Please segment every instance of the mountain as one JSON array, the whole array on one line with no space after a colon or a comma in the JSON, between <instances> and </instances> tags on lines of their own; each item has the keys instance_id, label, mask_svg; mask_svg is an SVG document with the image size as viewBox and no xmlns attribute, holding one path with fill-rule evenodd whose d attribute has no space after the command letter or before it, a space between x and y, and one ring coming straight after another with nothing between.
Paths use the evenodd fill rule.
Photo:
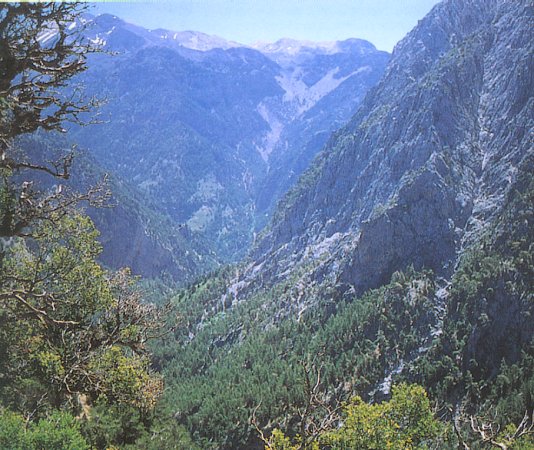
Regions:
<instances>
[{"instance_id":1,"label":"mountain","mask_svg":"<svg viewBox=\"0 0 534 450\"><path fill-rule=\"evenodd\" d=\"M279 63L283 70L280 81L286 91L284 98L296 104L296 110L292 111L289 123L280 130L276 140L272 141L267 149L269 156L269 166L266 177L261 181L257 196L256 205L259 214L263 214L268 218L281 197L298 179L324 145L332 132L342 127L355 112L368 90L380 81L387 59L383 52L377 52L375 47L367 41L352 39L338 42L312 43L284 39L262 49L269 57ZM274 120L275 126L271 129L276 130L276 123L284 123L283 119ZM355 60L359 62L358 66L353 65Z\"/></svg>"},{"instance_id":2,"label":"mountain","mask_svg":"<svg viewBox=\"0 0 534 450\"><path fill-rule=\"evenodd\" d=\"M471 2L463 12L455 1L448 1L438 7L396 47L384 78L366 99L348 125L333 135L317 161L283 200L269 228L257 242L252 259L259 263L276 264L287 268L288 259L301 262L320 255L328 255L320 270L333 272L358 293L386 282L394 271L411 265L430 268L444 276L450 275L458 255L488 225L503 206L506 194L513 186L521 163L532 150L531 80L528 76L531 60L518 54L528 55L531 33L520 36L522 21L516 20L519 31L494 18L507 13L507 6L499 2Z\"/></svg>"},{"instance_id":3,"label":"mountain","mask_svg":"<svg viewBox=\"0 0 534 450\"><path fill-rule=\"evenodd\" d=\"M112 14L104 14L97 16L86 14L74 24L78 26L83 25L85 35L94 43L115 51L134 50L142 46L162 46L185 52L189 49L202 51L206 51L218 48L226 50L235 47L243 47L243 45L236 42L226 40L220 37L194 31L173 31L162 29L149 30L127 22Z\"/></svg>"},{"instance_id":4,"label":"mountain","mask_svg":"<svg viewBox=\"0 0 534 450\"><path fill-rule=\"evenodd\" d=\"M266 220L278 197L287 189L318 151L327 134L348 120L367 90L380 78L389 56L363 41L337 43L326 53L320 50L314 57L305 46L281 65L277 62L278 56L200 33L145 29L129 24L114 16L87 17L87 37L116 55L93 54L87 71L80 79L87 94L107 99L100 111L101 124L71 130L74 139L90 151L101 165L139 189L179 226L186 226L197 239L213 244L219 261L235 261L244 255L252 242L255 233ZM287 170L275 177L274 169L269 171L271 160L278 165L288 161ZM306 145L304 157L299 141Z\"/></svg>"},{"instance_id":5,"label":"mountain","mask_svg":"<svg viewBox=\"0 0 534 450\"><path fill-rule=\"evenodd\" d=\"M104 202L104 207L93 207L84 201L80 206L86 209L87 213L95 223L100 233L99 239L102 245L102 252L98 259L106 266L115 270L126 266L130 268L135 276L142 274L148 278L159 279L168 283L173 280L184 284L217 267L217 261L212 248L195 238L187 227L180 227L174 222L149 198L137 188L118 176L107 173L85 149L74 147L74 158L69 179L62 182L62 188L72 192L85 193L93 189L105 180L102 192L108 188L111 192L111 198ZM72 151L73 145L62 135L55 133L36 133L20 139L19 146L36 161L40 161L44 164ZM42 189L55 189L57 181L38 174L33 179Z\"/></svg>"},{"instance_id":6,"label":"mountain","mask_svg":"<svg viewBox=\"0 0 534 450\"><path fill-rule=\"evenodd\" d=\"M534 283L534 203L533 29L534 9L530 1L474 0L445 0L436 6L396 47L382 79L369 92L347 125L333 133L317 158L279 203L269 224L258 236L246 261L200 281L174 299L188 319L188 325L157 355L169 381L166 404L203 448L262 448L248 426L251 414L267 431L280 426L292 436L299 432L299 409L307 406L301 366L320 370L320 401L333 405L356 394L376 402L390 394L392 383L403 381L422 383L450 426L451 438L436 444L438 448L461 448L461 439L478 449L468 418L478 416L493 419L495 427L515 429L532 408L532 388L534 381L534 328L532 324ZM281 44L272 48L276 54L286 47Z\"/></svg>"}]
</instances>

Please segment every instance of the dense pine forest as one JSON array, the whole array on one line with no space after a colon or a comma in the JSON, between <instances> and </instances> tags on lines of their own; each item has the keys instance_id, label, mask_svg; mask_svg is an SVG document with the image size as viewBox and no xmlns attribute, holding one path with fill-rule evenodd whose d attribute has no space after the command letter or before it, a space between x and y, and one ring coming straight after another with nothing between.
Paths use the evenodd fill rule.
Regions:
<instances>
[{"instance_id":1,"label":"dense pine forest","mask_svg":"<svg viewBox=\"0 0 534 450\"><path fill-rule=\"evenodd\" d=\"M0 449L185 449L345 450L386 449L534 449L534 30L534 7L529 0L442 0L388 55L364 40L352 39L327 45L289 41L252 48L205 35L143 29L110 15L92 16L88 5L72 2L2 3L0 14Z\"/></svg>"}]
</instances>

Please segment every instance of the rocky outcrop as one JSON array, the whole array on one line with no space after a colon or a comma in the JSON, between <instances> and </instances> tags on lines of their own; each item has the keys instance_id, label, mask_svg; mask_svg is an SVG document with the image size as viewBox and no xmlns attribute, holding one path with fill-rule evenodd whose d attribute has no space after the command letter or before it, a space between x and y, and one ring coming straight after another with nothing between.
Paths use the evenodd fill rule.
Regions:
<instances>
[{"instance_id":1,"label":"rocky outcrop","mask_svg":"<svg viewBox=\"0 0 534 450\"><path fill-rule=\"evenodd\" d=\"M384 78L368 95L357 113L346 127L333 135L317 161L282 201L270 226L258 240L251 256L253 268L261 264L275 282L277 274L310 262L310 249L322 248L321 273L330 272L359 292L383 284L394 271L412 264L417 268L428 267L442 275L450 274L458 254L476 238L502 208L507 192L513 188L520 162L533 151L533 56L532 5L527 1L447 0L438 5L395 49Z\"/></svg>"}]
</instances>

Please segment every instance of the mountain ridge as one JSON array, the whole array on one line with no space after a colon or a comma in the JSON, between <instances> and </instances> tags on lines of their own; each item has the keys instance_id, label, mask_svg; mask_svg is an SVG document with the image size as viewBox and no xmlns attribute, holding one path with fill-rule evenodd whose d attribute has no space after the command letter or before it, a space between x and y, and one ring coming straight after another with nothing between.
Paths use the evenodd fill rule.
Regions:
<instances>
[{"instance_id":1,"label":"mountain ridge","mask_svg":"<svg viewBox=\"0 0 534 450\"><path fill-rule=\"evenodd\" d=\"M481 74L473 87L471 78L480 66L479 55L466 43L465 55L453 55L455 48L451 43L463 37L457 33L452 35L450 42L446 31L430 35L425 27L438 16L443 21L442 8L450 13L448 1L434 9L396 48L383 80L370 93L356 115L345 129L335 134L316 163L304 177L316 177L311 189L298 185L285 199L296 214L286 213L291 223L278 212L279 220L273 223L269 238L259 239L252 259L275 252L285 244L289 245L288 254L296 250L286 229L294 236L307 236L303 231L319 227L319 231L303 241L312 244L313 240L331 238L337 233L358 232L369 234L369 241L359 234L351 245L372 241L371 223L379 228L388 226L406 215L400 208L413 207L414 201L409 196L428 196L424 203L428 206L426 226L435 221L437 229L429 233L427 243L443 241L448 243L447 257L437 250L429 251L425 266L440 270L442 261L453 260L460 243L455 229L466 227L471 205L478 201L475 194L478 177L489 177L483 171L484 157L475 150L484 143L465 142L475 130L465 133L465 121L469 113L477 116L480 105L471 101L475 95L483 102L491 96L489 88L481 93L475 93L482 85ZM464 11L456 16L464 30L464 39L477 30L469 28L473 17L492 19L489 6L474 2L472 16ZM447 78L455 62L453 57L466 59L462 63L470 66L451 84ZM384 120L392 132L385 141L374 142ZM421 105L423 92L427 90L436 94L429 103ZM399 91L404 93L403 104L391 105L386 98L399 98ZM437 87L441 79L451 92L446 96ZM451 93L465 103L459 107L452 104ZM445 118L444 113L455 107L457 112L451 124L451 115ZM347 190L347 179L354 178L350 173L357 173L353 186ZM417 50L407 57L403 50L409 45ZM522 153L518 151L505 157L516 161ZM421 190L437 185L442 186L434 192ZM434 69L425 75L422 69L433 65ZM394 220L389 220L386 214L401 214ZM393 242L382 244L384 248L395 248ZM480 136L487 141L488 132L481 130ZM449 189L454 179L459 184L456 189ZM491 54L487 59L496 64L497 58ZM368 249L369 258L379 248ZM425 114L420 114L421 107L431 109ZM447 224L450 218L455 223L450 230ZM370 100L374 96L381 95L382 101ZM445 159L451 158L462 158L451 163ZM459 151L456 156L451 154L456 147ZM432 219L441 216L441 224ZM460 136L451 133L451 129L456 129ZM404 188L394 186L399 180ZM500 157L495 148L493 158ZM357 196L366 191L365 199ZM375 210L379 203L384 211ZM374 185L368 183L374 175ZM523 121L530 119L523 113ZM417 229L426 230L420 224ZM518 32L511 34L517 39ZM447 62L448 52L452 59ZM401 74L400 81L394 78ZM417 171L422 171L420 180ZM336 215L335 222L329 219ZM381 106L372 108L377 103ZM359 258L366 258L362 253Z\"/></svg>"},{"instance_id":2,"label":"mountain ridge","mask_svg":"<svg viewBox=\"0 0 534 450\"><path fill-rule=\"evenodd\" d=\"M155 200L177 224L186 224L197 237L214 243L220 262L236 261L246 253L255 233L267 219L277 198L296 178L320 147L325 136L348 119L368 88L378 80L388 58L386 53L377 51L370 43L366 54L342 45L338 54L307 53L303 62L283 68L273 59L249 47L214 48L201 51L183 47L163 32L147 30L128 24L112 15L95 17L87 32L90 40L99 42L117 55L92 55L88 70L80 79L88 94L109 98L100 113L106 122L87 129L72 128L75 139L92 153L100 163L135 185L149 197ZM285 172L278 177L265 178L274 154L278 164L290 170L292 177ZM305 155L292 158L288 154L300 152L298 142L306 143ZM262 206L258 197L261 188Z\"/></svg>"}]
</instances>

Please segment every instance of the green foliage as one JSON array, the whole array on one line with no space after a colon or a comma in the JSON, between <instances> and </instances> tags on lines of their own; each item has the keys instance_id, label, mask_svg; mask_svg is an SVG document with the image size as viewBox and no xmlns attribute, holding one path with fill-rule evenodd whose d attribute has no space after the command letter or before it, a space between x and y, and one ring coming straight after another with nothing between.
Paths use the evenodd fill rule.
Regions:
<instances>
[{"instance_id":1,"label":"green foliage","mask_svg":"<svg viewBox=\"0 0 534 450\"><path fill-rule=\"evenodd\" d=\"M35 448L79 450L87 449L88 447L79 430L80 426L78 421L72 416L68 414L59 412L54 412L45 419L39 420L33 427L33 444Z\"/></svg>"},{"instance_id":2,"label":"green foliage","mask_svg":"<svg viewBox=\"0 0 534 450\"><path fill-rule=\"evenodd\" d=\"M80 431L80 423L72 416L64 412L56 411L36 422L31 422L27 423L20 415L4 410L0 416L0 448L14 450L40 450L44 449L65 450L89 450L89 446L83 437Z\"/></svg>"},{"instance_id":3,"label":"green foliage","mask_svg":"<svg viewBox=\"0 0 534 450\"><path fill-rule=\"evenodd\" d=\"M534 181L524 173L517 182L518 189L510 193L509 201L497 220L478 243L473 245L464 255L450 285L448 313L444 320L443 333L436 345L418 362L413 371L418 374L417 379L428 386L436 397L454 404L461 398L466 402L468 411L486 404L497 408L502 419L499 425L506 426L506 420L518 421L530 406L527 399L532 397L534 382L533 352L534 348L532 318L534 311L534 235Z\"/></svg>"},{"instance_id":4,"label":"green foliage","mask_svg":"<svg viewBox=\"0 0 534 450\"><path fill-rule=\"evenodd\" d=\"M26 425L22 416L3 410L0 419L0 448L12 448L15 450L28 448L30 445L30 437L26 429Z\"/></svg>"},{"instance_id":5,"label":"green foliage","mask_svg":"<svg viewBox=\"0 0 534 450\"><path fill-rule=\"evenodd\" d=\"M75 393L86 393L96 397L103 395L112 401L129 402L141 408L151 409L161 389L161 380L149 374L148 359L134 354L143 350L145 331L151 327L149 315L151 308L139 304L134 293L130 293L126 274L111 276L95 260L100 250L95 229L87 216L75 215L52 217L35 228L35 237L29 246L21 239L6 252L2 264L2 290L0 294L4 300L0 312L4 323L0 335L7 356L0 364L4 373L2 395L4 401L24 411L42 396L48 400L44 403L56 407L70 402Z\"/></svg>"},{"instance_id":6,"label":"green foliage","mask_svg":"<svg viewBox=\"0 0 534 450\"><path fill-rule=\"evenodd\" d=\"M153 375L149 371L149 361L147 357L135 355L128 355L124 349L115 345L94 355L89 364L89 370L99 378L101 383L100 390L100 397L104 398L113 403L123 403L131 405L141 410L150 411L155 407L155 403L163 386L162 379Z\"/></svg>"},{"instance_id":7,"label":"green foliage","mask_svg":"<svg viewBox=\"0 0 534 450\"><path fill-rule=\"evenodd\" d=\"M267 450L319 450L320 446L318 441L313 441L310 443L306 444L302 442L302 438L298 435L294 438L294 442L280 430L275 428L272 432L266 443L265 448Z\"/></svg>"},{"instance_id":8,"label":"green foliage","mask_svg":"<svg viewBox=\"0 0 534 450\"><path fill-rule=\"evenodd\" d=\"M22 441L21 448L88 448L83 439L79 445L70 434L62 434L61 430L71 430L74 418L55 414L59 408L77 412L82 405L83 422L75 421L77 437L82 423L85 439L96 448L132 444L146 436L152 422L152 412L163 389L163 379L152 372L144 342L164 324L155 306L141 303L133 281L125 270L111 275L94 260L101 250L93 224L85 215L76 214L53 217L35 226L33 239L29 242L19 239L4 253L1 292L4 301L0 306L0 338L1 348L0 371L3 375L0 381L0 401L12 409L41 420L25 424L27 429L36 429L28 446ZM28 433L17 432L22 440L30 439ZM102 409L106 420L100 420ZM90 401L98 401L94 408Z\"/></svg>"},{"instance_id":9,"label":"green foliage","mask_svg":"<svg viewBox=\"0 0 534 450\"><path fill-rule=\"evenodd\" d=\"M344 417L340 428L329 433L323 437L322 442L334 449L356 449L367 450L428 448L430 443L439 436L442 426L433 415L426 393L420 386L402 384L392 388L393 395L390 401L374 404L367 404L359 397L354 398L344 407Z\"/></svg>"},{"instance_id":10,"label":"green foliage","mask_svg":"<svg viewBox=\"0 0 534 450\"><path fill-rule=\"evenodd\" d=\"M189 433L182 425L178 425L175 420L170 419L165 422L157 422L152 425L149 431L145 433L142 437L137 440L131 449L156 450L203 450L193 442Z\"/></svg>"},{"instance_id":11,"label":"green foliage","mask_svg":"<svg viewBox=\"0 0 534 450\"><path fill-rule=\"evenodd\" d=\"M126 404L110 403L101 399L91 409L90 420L84 421L82 430L87 439L97 448L102 449L114 446L134 444L136 440L143 436L150 423L148 416L141 414L140 410L130 405Z\"/></svg>"},{"instance_id":12,"label":"green foliage","mask_svg":"<svg viewBox=\"0 0 534 450\"><path fill-rule=\"evenodd\" d=\"M298 407L303 406L302 375L299 361L308 359L308 355L316 355L315 362L322 370L322 385L325 391L337 391L332 401L358 393L365 393L402 359L417 351L436 320L432 300L434 284L430 273L418 274L412 270L404 274L395 274L390 285L370 292L358 300L344 301L335 297L335 291L321 290L323 306L304 314L297 320L295 316L282 317L275 323L275 308L283 302L290 302L295 280L291 280L257 294L228 310L212 314L212 300L224 294L224 279L232 277L232 271L196 284L189 292L177 298L186 324L191 318L191 326L179 327L176 336L179 346L173 340L155 350L169 384L165 400L167 407L189 431L202 448L249 446L254 435L248 423L252 409L261 403L256 415L260 424L285 422L287 432L293 436L296 432L294 418ZM201 328L195 325L203 315L207 317Z\"/></svg>"},{"instance_id":13,"label":"green foliage","mask_svg":"<svg viewBox=\"0 0 534 450\"><path fill-rule=\"evenodd\" d=\"M533 230L534 182L523 172L507 204L486 234L465 252L447 290L446 305L436 300L434 279L430 273L396 272L388 285L368 292L358 299L342 296L335 285L306 283L305 275L292 273L289 279L269 288L250 287L245 301L224 306L229 286L239 280L238 267L201 281L176 298L187 325L158 350L158 357L172 386L165 398L166 406L202 448L238 448L256 444L247 421L256 405L258 423L266 429L277 427L283 430L274 434L282 448L296 445L298 408L303 406L305 400L299 388L302 384L297 362L314 357L314 361L322 370L322 388L331 405L342 399L357 394L366 402L370 391L402 361L406 365L400 377L424 385L439 406L457 408L459 414L476 415L491 411L497 427L517 426L534 399L534 353L532 320L534 267ZM461 432L476 449L478 436L469 433L470 424L461 422ZM299 284L306 285L304 303L316 305L303 312ZM451 425L445 445L456 445L457 440ZM409 448L409 441L415 436L404 436L405 441L394 443ZM371 406L361 403L361 410ZM416 445L425 446L424 439Z\"/></svg>"},{"instance_id":14,"label":"green foliage","mask_svg":"<svg viewBox=\"0 0 534 450\"><path fill-rule=\"evenodd\" d=\"M175 419L157 411L148 414L130 405L124 404L112 404L102 401L98 401L91 410L91 420L82 421L82 433L95 448L102 449L112 448L154 450L201 450L191 439L189 434L185 428L177 423Z\"/></svg>"},{"instance_id":15,"label":"green foliage","mask_svg":"<svg viewBox=\"0 0 534 450\"><path fill-rule=\"evenodd\" d=\"M444 426L434 417L427 394L421 386L401 384L392 388L392 398L388 401L372 404L365 403L358 395L345 404L339 427L334 426L324 431L311 443L303 444L301 438L297 435L294 442L280 430L274 429L266 443L266 450L312 450L322 448L334 450L346 450L350 449L367 450L384 450L388 449L397 450L422 449L430 448L432 444L437 441L444 430Z\"/></svg>"},{"instance_id":16,"label":"green foliage","mask_svg":"<svg viewBox=\"0 0 534 450\"><path fill-rule=\"evenodd\" d=\"M271 450L296 450L299 445L298 441L296 444L292 444L290 438L284 435L282 431L278 429L274 429L269 439L269 443L265 448Z\"/></svg>"},{"instance_id":17,"label":"green foliage","mask_svg":"<svg viewBox=\"0 0 534 450\"><path fill-rule=\"evenodd\" d=\"M523 436L513 442L509 443L510 447L510 450L534 450L534 437L531 435L526 435L528 436Z\"/></svg>"},{"instance_id":18,"label":"green foliage","mask_svg":"<svg viewBox=\"0 0 534 450\"><path fill-rule=\"evenodd\" d=\"M75 89L69 94L58 89L69 87L69 80L85 70L86 54L96 49L87 47L82 25L77 19L85 7L72 3L23 3L4 5L0 11L3 77L0 89L0 407L0 448L20 449L88 449L89 445L81 433L82 420L91 421L91 402L96 400L110 408L131 407L132 415L147 423L162 389L162 380L151 372L145 342L159 334L159 310L153 305L143 303L127 270L109 273L96 261L102 249L97 240L98 233L90 219L76 208L80 200L85 200L92 206L101 205L108 193L100 186L88 188L85 194L74 192L57 181L70 179L72 158L46 131L63 131L63 121L81 123L81 117L93 106ZM44 45L38 37L48 30L53 23L56 38ZM53 150L41 151L51 137ZM26 140L21 136L36 132ZM74 20L82 26L71 27Z\"/></svg>"}]
</instances>

